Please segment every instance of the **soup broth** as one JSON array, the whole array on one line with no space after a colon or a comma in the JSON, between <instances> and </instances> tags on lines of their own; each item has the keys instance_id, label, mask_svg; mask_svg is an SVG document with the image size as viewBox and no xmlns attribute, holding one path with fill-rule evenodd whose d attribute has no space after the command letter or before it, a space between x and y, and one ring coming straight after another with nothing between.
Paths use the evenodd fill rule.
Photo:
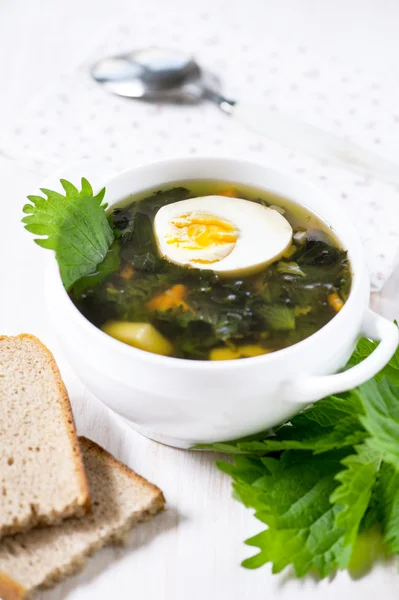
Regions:
<instances>
[{"instance_id":1,"label":"soup broth","mask_svg":"<svg viewBox=\"0 0 399 600\"><path fill-rule=\"evenodd\" d=\"M307 208L268 192L229 182L201 180L168 184L161 190L151 190L139 195L131 196L110 212L110 219L115 231L115 240L105 260L93 275L80 280L70 292L71 299L88 320L114 337L141 349L185 359L212 360L247 358L279 350L307 338L328 323L342 307L348 296L351 284L351 273L346 254L328 226ZM255 273L224 276L212 269L211 260L208 268L192 268L170 262L161 256L154 232L154 217L163 206L186 200L210 195L217 195L248 200L276 210L286 218L293 230L292 242L277 260ZM256 261L249 244L247 251L249 259Z\"/></svg>"}]
</instances>

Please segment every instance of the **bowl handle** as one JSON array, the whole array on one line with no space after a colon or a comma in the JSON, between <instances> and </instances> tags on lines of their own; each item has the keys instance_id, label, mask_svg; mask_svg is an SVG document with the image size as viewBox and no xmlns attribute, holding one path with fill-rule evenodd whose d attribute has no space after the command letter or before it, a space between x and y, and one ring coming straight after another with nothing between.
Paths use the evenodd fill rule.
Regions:
<instances>
[{"instance_id":1,"label":"bowl handle","mask_svg":"<svg viewBox=\"0 0 399 600\"><path fill-rule=\"evenodd\" d=\"M359 364L343 372L331 375L303 377L294 383L289 385L289 401L298 404L309 404L327 396L349 390L363 383L373 377L386 365L393 355L399 344L399 329L395 324L370 310L368 310L362 325L360 335L369 339L380 342L375 350Z\"/></svg>"}]
</instances>

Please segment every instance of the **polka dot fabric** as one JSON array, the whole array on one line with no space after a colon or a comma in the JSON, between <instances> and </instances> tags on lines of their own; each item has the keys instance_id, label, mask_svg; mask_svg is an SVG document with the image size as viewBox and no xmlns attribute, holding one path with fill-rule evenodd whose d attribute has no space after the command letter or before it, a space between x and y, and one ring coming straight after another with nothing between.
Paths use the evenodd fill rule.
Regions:
<instances>
[{"instance_id":1,"label":"polka dot fabric","mask_svg":"<svg viewBox=\"0 0 399 600\"><path fill-rule=\"evenodd\" d=\"M161 105L120 98L111 95L91 80L88 70L93 62L104 56L151 45L179 48L193 53L204 66L222 77L226 94L230 97L261 104L269 111L282 111L327 130L347 137L393 160L399 156L399 82L376 80L361 68L340 63L333 57L322 57L305 46L288 47L241 26L238 11L229 14L222 1L210 14L205 9L210 2L205 0L198 9L194 7L177 17L171 15L166 28L164 11L149 11L142 3L135 2L134 18L128 18L109 32L106 40L73 72L61 78L32 104L12 129L0 136L0 150L25 163L39 163L47 169L88 157L104 158L120 169L150 160L181 155L232 155L255 160L293 173L327 191L331 202L339 203L355 224L364 242L374 290L380 289L397 264L399 244L399 189L375 180L345 171L292 151L248 130L207 102L195 105Z\"/></svg>"}]
</instances>

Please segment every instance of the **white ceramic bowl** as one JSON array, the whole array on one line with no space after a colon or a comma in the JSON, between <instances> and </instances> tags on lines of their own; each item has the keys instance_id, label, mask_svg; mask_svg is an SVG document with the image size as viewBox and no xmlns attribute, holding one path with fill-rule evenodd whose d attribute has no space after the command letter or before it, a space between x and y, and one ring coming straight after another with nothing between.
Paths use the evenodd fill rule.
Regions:
<instances>
[{"instance_id":1,"label":"white ceramic bowl","mask_svg":"<svg viewBox=\"0 0 399 600\"><path fill-rule=\"evenodd\" d=\"M111 338L93 325L76 309L63 288L56 262L52 261L47 280L48 313L68 360L89 389L108 406L127 419L135 429L156 440L185 449L199 442L223 441L250 435L273 426L291 417L305 406L327 395L344 391L360 384L375 375L391 357L399 342L398 330L395 325L369 310L369 280L362 246L356 230L333 201L318 189L308 186L292 177L257 164L232 159L216 158L188 158L169 160L132 168L106 181L102 166L78 164L60 174L78 185L81 175L89 178L96 188L106 184L106 199L111 207L130 194L179 180L207 178L251 185L274 192L306 206L323 218L332 228L347 251L353 271L353 283L349 298L341 311L325 326L315 334L291 347L264 356L232 361L193 361L160 356L136 349ZM360 335L381 341L378 347L363 363L341 373L335 373L344 366ZM55 187L54 177L45 185Z\"/></svg>"}]
</instances>

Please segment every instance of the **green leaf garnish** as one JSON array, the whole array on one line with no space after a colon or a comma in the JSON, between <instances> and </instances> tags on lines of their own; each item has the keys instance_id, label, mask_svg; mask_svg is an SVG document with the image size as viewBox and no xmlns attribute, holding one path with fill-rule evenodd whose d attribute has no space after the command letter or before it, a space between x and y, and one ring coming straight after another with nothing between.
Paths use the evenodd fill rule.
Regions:
<instances>
[{"instance_id":1,"label":"green leaf garnish","mask_svg":"<svg viewBox=\"0 0 399 600\"><path fill-rule=\"evenodd\" d=\"M64 287L68 290L81 278L96 272L97 267L105 258L114 239L114 235L105 213L106 206L103 202L105 187L95 196L90 183L82 177L80 191L71 183L63 179L61 181L65 194L46 189L40 189L45 196L28 196L29 203L24 206L23 210L26 215L22 220L27 230L32 233L43 237L34 239L36 243L44 248L51 249L55 251Z\"/></svg>"},{"instance_id":2,"label":"green leaf garnish","mask_svg":"<svg viewBox=\"0 0 399 600\"><path fill-rule=\"evenodd\" d=\"M273 572L277 573L291 563L294 567L299 578L315 568L323 578L340 563L348 563L350 555L344 544L345 530L336 524L335 519L341 508L331 504L329 499L337 484L335 477L340 469L340 461L343 457L342 452L335 451L324 456L315 457L310 453L285 452L279 460L271 458L246 459L251 461L252 477L248 479L241 463L241 469L231 469L230 474L234 479L233 489L246 506L256 509L255 516L268 526L267 530L246 541L247 544L259 548L259 553L243 562L247 568L256 568L268 562L273 562Z\"/></svg>"},{"instance_id":3,"label":"green leaf garnish","mask_svg":"<svg viewBox=\"0 0 399 600\"><path fill-rule=\"evenodd\" d=\"M335 475L340 484L331 495L330 502L343 507L336 517L336 525L345 528L345 544L352 546L354 544L362 520L367 510L376 481L382 462L382 454L371 449L365 444L355 447L355 453L348 456L340 462L346 468Z\"/></svg>"},{"instance_id":4,"label":"green leaf garnish","mask_svg":"<svg viewBox=\"0 0 399 600\"><path fill-rule=\"evenodd\" d=\"M377 381L371 381L359 387L356 392L363 404L366 414L360 417L360 421L369 434L366 442L370 448L381 453L384 457L384 461L399 466L399 409L398 388L389 382L388 378L384 378L379 384Z\"/></svg>"},{"instance_id":5,"label":"green leaf garnish","mask_svg":"<svg viewBox=\"0 0 399 600\"><path fill-rule=\"evenodd\" d=\"M93 289L115 271L120 267L120 257L119 246L116 241L114 241L108 251L103 261L99 264L94 272L81 278L73 284L73 290L74 294L81 294L89 289Z\"/></svg>"},{"instance_id":6,"label":"green leaf garnish","mask_svg":"<svg viewBox=\"0 0 399 600\"><path fill-rule=\"evenodd\" d=\"M363 360L377 347L378 343L365 338L360 339L354 352L348 363L348 366L353 366L359 363ZM380 382L384 375L395 385L399 386L399 352L396 352L390 361L374 379Z\"/></svg>"},{"instance_id":7,"label":"green leaf garnish","mask_svg":"<svg viewBox=\"0 0 399 600\"><path fill-rule=\"evenodd\" d=\"M377 509L383 524L384 536L384 540L390 553L399 553L399 473L397 469L390 465L384 463L382 466L376 491L377 500Z\"/></svg>"},{"instance_id":8,"label":"green leaf garnish","mask_svg":"<svg viewBox=\"0 0 399 600\"><path fill-rule=\"evenodd\" d=\"M279 261L277 264L276 268L278 273L303 277L306 277L306 273L301 269L299 265L295 262Z\"/></svg>"},{"instance_id":9,"label":"green leaf garnish","mask_svg":"<svg viewBox=\"0 0 399 600\"><path fill-rule=\"evenodd\" d=\"M216 464L233 479L233 496L255 511L255 515L268 528L245 543L258 547L259 553L244 561L243 565L248 568L256 568L270 561L276 574L289 564L293 566L298 578L313 570L323 578L338 569L348 568L355 577L364 574L378 558L399 552L399 386L399 348L390 363L373 379L353 391L320 400L272 432L245 439L200 446L233 455L233 464L221 462ZM361 339L349 363L357 364L372 352L378 344Z\"/></svg>"},{"instance_id":10,"label":"green leaf garnish","mask_svg":"<svg viewBox=\"0 0 399 600\"><path fill-rule=\"evenodd\" d=\"M264 305L257 310L269 328L275 331L287 331L295 329L295 314L293 309L284 305Z\"/></svg>"}]
</instances>

